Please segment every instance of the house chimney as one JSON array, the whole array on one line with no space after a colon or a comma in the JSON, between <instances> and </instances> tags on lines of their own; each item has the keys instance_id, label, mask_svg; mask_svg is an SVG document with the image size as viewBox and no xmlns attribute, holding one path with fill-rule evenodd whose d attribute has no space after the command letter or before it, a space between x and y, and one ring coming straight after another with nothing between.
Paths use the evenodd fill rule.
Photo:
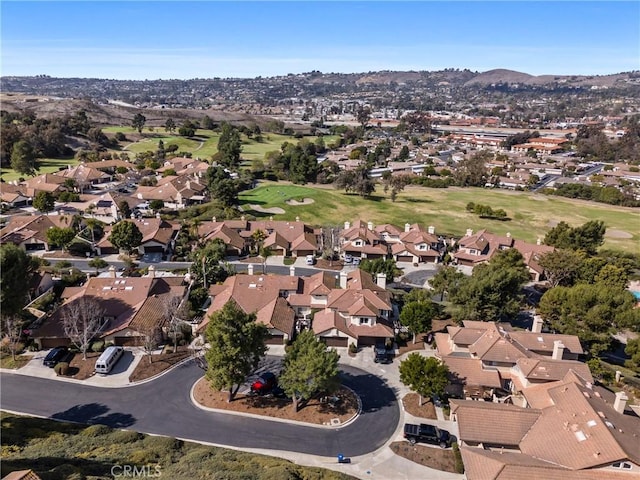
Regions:
<instances>
[{"instance_id":1,"label":"house chimney","mask_svg":"<svg viewBox=\"0 0 640 480\"><path fill-rule=\"evenodd\" d=\"M378 273L376 276L376 282L378 286L384 289L386 289L386 274L382 273Z\"/></svg>"},{"instance_id":2,"label":"house chimney","mask_svg":"<svg viewBox=\"0 0 640 480\"><path fill-rule=\"evenodd\" d=\"M536 244L539 245L541 245L542 242L540 238L537 238Z\"/></svg>"},{"instance_id":3,"label":"house chimney","mask_svg":"<svg viewBox=\"0 0 640 480\"><path fill-rule=\"evenodd\" d=\"M273 221L273 216L270 216L269 219L269 221Z\"/></svg>"},{"instance_id":4,"label":"house chimney","mask_svg":"<svg viewBox=\"0 0 640 480\"><path fill-rule=\"evenodd\" d=\"M246 219L244 215L241 216L241 221L245 221Z\"/></svg>"},{"instance_id":5,"label":"house chimney","mask_svg":"<svg viewBox=\"0 0 640 480\"><path fill-rule=\"evenodd\" d=\"M300 222L300 217L298 216L296 216L296 222Z\"/></svg>"},{"instance_id":6,"label":"house chimney","mask_svg":"<svg viewBox=\"0 0 640 480\"><path fill-rule=\"evenodd\" d=\"M187 180L186 183L186 187L187 189L191 189L191 184L190 180Z\"/></svg>"},{"instance_id":7,"label":"house chimney","mask_svg":"<svg viewBox=\"0 0 640 480\"><path fill-rule=\"evenodd\" d=\"M152 265L151 264L148 268L148 276L151 278L155 278L155 267Z\"/></svg>"},{"instance_id":8,"label":"house chimney","mask_svg":"<svg viewBox=\"0 0 640 480\"><path fill-rule=\"evenodd\" d=\"M254 273L254 266L251 262L248 266L248 275L253 275Z\"/></svg>"},{"instance_id":9,"label":"house chimney","mask_svg":"<svg viewBox=\"0 0 640 480\"><path fill-rule=\"evenodd\" d=\"M109 275L111 278L116 278L116 270L114 266L112 265L108 268Z\"/></svg>"},{"instance_id":10,"label":"house chimney","mask_svg":"<svg viewBox=\"0 0 640 480\"><path fill-rule=\"evenodd\" d=\"M507 232L506 235L507 238L511 238L511 233L509 232Z\"/></svg>"},{"instance_id":11,"label":"house chimney","mask_svg":"<svg viewBox=\"0 0 640 480\"><path fill-rule=\"evenodd\" d=\"M372 231L374 228L373 222L371 221L370 220L367 224L368 229Z\"/></svg>"},{"instance_id":12,"label":"house chimney","mask_svg":"<svg viewBox=\"0 0 640 480\"><path fill-rule=\"evenodd\" d=\"M404 230L405 232L409 232L411 228L411 225L409 223L405 223Z\"/></svg>"},{"instance_id":13,"label":"house chimney","mask_svg":"<svg viewBox=\"0 0 640 480\"><path fill-rule=\"evenodd\" d=\"M540 333L542 332L543 322L544 324L542 317L538 315L534 315L533 322L531 330L532 333Z\"/></svg>"},{"instance_id":14,"label":"house chimney","mask_svg":"<svg viewBox=\"0 0 640 480\"><path fill-rule=\"evenodd\" d=\"M289 269L289 272L290 276L295 276L295 266L293 265L291 265Z\"/></svg>"},{"instance_id":15,"label":"house chimney","mask_svg":"<svg viewBox=\"0 0 640 480\"><path fill-rule=\"evenodd\" d=\"M346 289L347 287L347 279L348 277L347 272L343 271L341 271L340 274L340 288L342 289Z\"/></svg>"},{"instance_id":16,"label":"house chimney","mask_svg":"<svg viewBox=\"0 0 640 480\"><path fill-rule=\"evenodd\" d=\"M613 407L618 413L623 414L624 414L624 409L625 409L628 398L628 397L625 392L621 391L615 394L615 399Z\"/></svg>"},{"instance_id":17,"label":"house chimney","mask_svg":"<svg viewBox=\"0 0 640 480\"><path fill-rule=\"evenodd\" d=\"M215 223L216 223L216 217L214 217L216 216L212 217L212 222Z\"/></svg>"},{"instance_id":18,"label":"house chimney","mask_svg":"<svg viewBox=\"0 0 640 480\"><path fill-rule=\"evenodd\" d=\"M473 235L473 230L471 229L467 229L466 232L466 236L469 237Z\"/></svg>"},{"instance_id":19,"label":"house chimney","mask_svg":"<svg viewBox=\"0 0 640 480\"><path fill-rule=\"evenodd\" d=\"M350 223L349 221L345 221L344 224L344 229L347 230L350 228Z\"/></svg>"},{"instance_id":20,"label":"house chimney","mask_svg":"<svg viewBox=\"0 0 640 480\"><path fill-rule=\"evenodd\" d=\"M554 340L554 345L552 357L553 360L562 360L563 358L564 351L565 347L561 340L556 340L555 342Z\"/></svg>"},{"instance_id":21,"label":"house chimney","mask_svg":"<svg viewBox=\"0 0 640 480\"><path fill-rule=\"evenodd\" d=\"M428 233L434 235L435 233L435 227L433 226L429 226L428 229Z\"/></svg>"}]
</instances>

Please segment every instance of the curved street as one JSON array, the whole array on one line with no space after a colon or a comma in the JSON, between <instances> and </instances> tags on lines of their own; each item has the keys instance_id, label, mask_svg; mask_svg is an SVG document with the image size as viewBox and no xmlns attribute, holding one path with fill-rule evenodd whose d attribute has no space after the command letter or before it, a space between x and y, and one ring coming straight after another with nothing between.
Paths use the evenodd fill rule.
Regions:
<instances>
[{"instance_id":1,"label":"curved street","mask_svg":"<svg viewBox=\"0 0 640 480\"><path fill-rule=\"evenodd\" d=\"M340 453L349 456L363 455L379 448L394 434L400 418L400 411L394 392L383 379L357 368L341 364L342 383L354 390L362 399L362 413L357 419L345 427L333 429L302 426L221 413L205 411L193 405L190 396L190 388L204 373L193 361L181 365L153 381L136 386L119 388L103 388L14 374L0 373L1 384L0 401L2 409L81 423L101 423L117 428L127 428L146 433L159 434L241 448L281 450L323 456L334 456Z\"/></svg>"}]
</instances>

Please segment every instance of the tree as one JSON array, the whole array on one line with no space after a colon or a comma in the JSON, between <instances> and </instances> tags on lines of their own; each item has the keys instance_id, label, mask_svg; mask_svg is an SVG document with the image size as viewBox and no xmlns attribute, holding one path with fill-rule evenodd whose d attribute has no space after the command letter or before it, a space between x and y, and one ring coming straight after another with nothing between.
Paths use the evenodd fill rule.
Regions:
<instances>
[{"instance_id":1,"label":"tree","mask_svg":"<svg viewBox=\"0 0 640 480\"><path fill-rule=\"evenodd\" d=\"M207 289L209 285L224 281L229 275L229 271L227 266L220 264L226 255L226 244L220 239L215 239L191 253L190 258L193 262L191 266L191 273L196 285L201 286Z\"/></svg>"},{"instance_id":2,"label":"tree","mask_svg":"<svg viewBox=\"0 0 640 480\"><path fill-rule=\"evenodd\" d=\"M400 363L399 369L401 382L419 395L419 405L422 407L423 397L427 397L432 398L443 394L445 389L448 384L448 367L442 363L435 357L425 357L417 353L411 353L405 360Z\"/></svg>"},{"instance_id":3,"label":"tree","mask_svg":"<svg viewBox=\"0 0 640 480\"><path fill-rule=\"evenodd\" d=\"M21 311L26 304L31 277L37 266L37 261L20 248L12 243L0 244L0 302L2 314L6 316L15 314Z\"/></svg>"},{"instance_id":4,"label":"tree","mask_svg":"<svg viewBox=\"0 0 640 480\"><path fill-rule=\"evenodd\" d=\"M606 228L604 222L600 220L594 220L585 223L581 226L573 228L563 221L560 222L545 235L544 243L558 248L572 250L581 250L590 255L595 255L598 247L602 245L604 241L604 236L606 232Z\"/></svg>"},{"instance_id":5,"label":"tree","mask_svg":"<svg viewBox=\"0 0 640 480\"><path fill-rule=\"evenodd\" d=\"M178 315L182 302L182 297L175 295L168 295L163 298L162 306L165 318L168 323L168 329L173 340L174 344L174 352L178 351L177 350L178 337L182 330L181 327L184 322Z\"/></svg>"},{"instance_id":6,"label":"tree","mask_svg":"<svg viewBox=\"0 0 640 480\"><path fill-rule=\"evenodd\" d=\"M400 314L400 323L408 328L413 336L413 343L415 344L417 334L426 332L431 329L432 320L439 314L439 309L438 305L430 301L412 301L414 302L409 302L404 305Z\"/></svg>"},{"instance_id":7,"label":"tree","mask_svg":"<svg viewBox=\"0 0 640 480\"><path fill-rule=\"evenodd\" d=\"M165 131L170 132L168 133L173 133L174 130L175 132L176 126L175 122L171 117L167 119L165 123Z\"/></svg>"},{"instance_id":8,"label":"tree","mask_svg":"<svg viewBox=\"0 0 640 480\"><path fill-rule=\"evenodd\" d=\"M520 252L514 248L498 252L487 264L482 264L474 267L472 275L464 279L455 293L450 295L450 300L456 307L455 317L460 320L466 319L488 321L499 321L514 317L519 311L523 297L521 291L523 286L529 279L529 274Z\"/></svg>"},{"instance_id":9,"label":"tree","mask_svg":"<svg viewBox=\"0 0 640 480\"><path fill-rule=\"evenodd\" d=\"M100 332L103 325L104 310L100 304L95 298L83 296L62 307L60 314L65 334L70 340L83 354L83 360L86 360L86 352L93 338Z\"/></svg>"},{"instance_id":10,"label":"tree","mask_svg":"<svg viewBox=\"0 0 640 480\"><path fill-rule=\"evenodd\" d=\"M146 118L143 114L137 113L133 118L132 123L132 127L136 129L139 133L141 133L143 129L146 122Z\"/></svg>"},{"instance_id":11,"label":"tree","mask_svg":"<svg viewBox=\"0 0 640 480\"><path fill-rule=\"evenodd\" d=\"M266 340L269 334L265 324L257 323L255 313L247 314L231 299L222 309L211 315L206 331L206 338L210 346L205 355L208 367L206 377L214 388L220 390L225 389L229 391L228 401L231 402L242 384L251 372L255 370L266 351Z\"/></svg>"},{"instance_id":12,"label":"tree","mask_svg":"<svg viewBox=\"0 0 640 480\"><path fill-rule=\"evenodd\" d=\"M112 229L109 239L112 244L117 248L125 251L129 253L141 244L143 236L137 226L131 221L124 220L115 224Z\"/></svg>"},{"instance_id":13,"label":"tree","mask_svg":"<svg viewBox=\"0 0 640 480\"><path fill-rule=\"evenodd\" d=\"M153 362L152 358L153 351L157 348L161 341L162 337L162 331L158 324L150 322L142 326L139 331L141 334L140 340L141 346L146 354L150 364Z\"/></svg>"},{"instance_id":14,"label":"tree","mask_svg":"<svg viewBox=\"0 0 640 480\"><path fill-rule=\"evenodd\" d=\"M6 344L10 351L14 361L22 335L22 328L24 321L16 315L8 315L3 317L2 318L2 334L3 344L6 338Z\"/></svg>"},{"instance_id":15,"label":"tree","mask_svg":"<svg viewBox=\"0 0 640 480\"><path fill-rule=\"evenodd\" d=\"M63 250L67 250L69 244L73 241L76 236L76 232L72 228L66 227L51 227L46 233L47 241L51 244L61 247Z\"/></svg>"},{"instance_id":16,"label":"tree","mask_svg":"<svg viewBox=\"0 0 640 480\"><path fill-rule=\"evenodd\" d=\"M369 107L366 107L360 106L356 112L356 117L362 128L365 129L371 117L371 111Z\"/></svg>"},{"instance_id":17,"label":"tree","mask_svg":"<svg viewBox=\"0 0 640 480\"><path fill-rule=\"evenodd\" d=\"M55 200L52 194L48 192L44 191L39 191L34 198L32 204L34 208L42 213L47 213L53 211L55 204Z\"/></svg>"},{"instance_id":18,"label":"tree","mask_svg":"<svg viewBox=\"0 0 640 480\"><path fill-rule=\"evenodd\" d=\"M262 260L262 270L264 275L266 268L266 263L268 258L273 255L273 252L271 248L267 246L262 245L259 249L259 255Z\"/></svg>"},{"instance_id":19,"label":"tree","mask_svg":"<svg viewBox=\"0 0 640 480\"><path fill-rule=\"evenodd\" d=\"M454 177L459 186L483 186L487 183L488 174L486 164L492 160L493 156L490 152L484 151L479 151L461 161L458 165L454 173Z\"/></svg>"},{"instance_id":20,"label":"tree","mask_svg":"<svg viewBox=\"0 0 640 480\"><path fill-rule=\"evenodd\" d=\"M596 283L597 284L578 284L572 287L556 287L549 290L543 295L538 306L537 310L544 320L550 323L551 327L558 332L564 334L577 335L584 346L595 355L609 347L611 332L626 328L636 331L640 331L640 311L634 308L636 303L634 297L629 291L619 288Z\"/></svg>"},{"instance_id":21,"label":"tree","mask_svg":"<svg viewBox=\"0 0 640 480\"><path fill-rule=\"evenodd\" d=\"M373 260L367 259L362 260L359 266L360 269L369 273L375 278L378 273L385 273L387 281L392 282L396 276L402 275L402 270L398 269L395 260L389 259L378 258Z\"/></svg>"},{"instance_id":22,"label":"tree","mask_svg":"<svg viewBox=\"0 0 640 480\"><path fill-rule=\"evenodd\" d=\"M109 265L104 259L97 257L95 258L94 258L88 262L88 266L96 269L96 276L99 272L99 270L103 269L109 266Z\"/></svg>"},{"instance_id":23,"label":"tree","mask_svg":"<svg viewBox=\"0 0 640 480\"><path fill-rule=\"evenodd\" d=\"M240 135L237 129L223 121L220 138L218 144L218 151L220 155L219 163L225 166L232 168L239 166L240 160L240 156L242 149Z\"/></svg>"},{"instance_id":24,"label":"tree","mask_svg":"<svg viewBox=\"0 0 640 480\"><path fill-rule=\"evenodd\" d=\"M577 276L583 261L583 256L571 250L557 249L551 252L548 252L540 256L538 263L544 269L544 273L551 287L555 287L561 285L571 285Z\"/></svg>"},{"instance_id":25,"label":"tree","mask_svg":"<svg viewBox=\"0 0 640 480\"><path fill-rule=\"evenodd\" d=\"M429 284L435 293L441 295L440 301L443 301L445 294L450 295L455 293L466 276L456 268L452 266L444 266L429 280Z\"/></svg>"},{"instance_id":26,"label":"tree","mask_svg":"<svg viewBox=\"0 0 640 480\"><path fill-rule=\"evenodd\" d=\"M126 219L130 218L131 214L131 210L128 203L125 200L121 200L118 204L118 211L120 212L121 218Z\"/></svg>"},{"instance_id":27,"label":"tree","mask_svg":"<svg viewBox=\"0 0 640 480\"><path fill-rule=\"evenodd\" d=\"M595 277L595 283L605 286L622 290L626 289L629 282L629 275L625 269L616 265L605 264Z\"/></svg>"},{"instance_id":28,"label":"tree","mask_svg":"<svg viewBox=\"0 0 640 480\"><path fill-rule=\"evenodd\" d=\"M338 383L338 364L339 356L335 349L328 349L325 343L316 338L312 330L306 330L299 334L285 355L283 371L279 380L280 385L288 396L292 398L294 411L298 412L302 403L307 401L315 394L320 391L333 391Z\"/></svg>"},{"instance_id":29,"label":"tree","mask_svg":"<svg viewBox=\"0 0 640 480\"><path fill-rule=\"evenodd\" d=\"M13 144L10 161L11 167L12 169L21 174L34 176L38 169L37 158L32 146L28 141L20 140Z\"/></svg>"},{"instance_id":30,"label":"tree","mask_svg":"<svg viewBox=\"0 0 640 480\"><path fill-rule=\"evenodd\" d=\"M158 211L164 208L164 203L163 201L158 199L153 199L149 204L149 208L154 211Z\"/></svg>"},{"instance_id":31,"label":"tree","mask_svg":"<svg viewBox=\"0 0 640 480\"><path fill-rule=\"evenodd\" d=\"M228 207L238 204L238 184L222 166L210 166L207 171L207 180L209 192L212 199L214 199L222 205Z\"/></svg>"},{"instance_id":32,"label":"tree","mask_svg":"<svg viewBox=\"0 0 640 480\"><path fill-rule=\"evenodd\" d=\"M638 372L640 369L640 337L633 339L628 339L627 344L625 348L625 353L631 358L625 362L625 366Z\"/></svg>"}]
</instances>

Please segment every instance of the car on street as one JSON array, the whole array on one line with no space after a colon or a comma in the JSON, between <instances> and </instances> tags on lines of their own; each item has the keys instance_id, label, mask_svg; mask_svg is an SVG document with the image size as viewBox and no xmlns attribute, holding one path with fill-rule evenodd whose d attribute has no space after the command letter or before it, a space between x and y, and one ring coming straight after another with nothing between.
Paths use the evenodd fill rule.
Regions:
<instances>
[{"instance_id":1,"label":"car on street","mask_svg":"<svg viewBox=\"0 0 640 480\"><path fill-rule=\"evenodd\" d=\"M277 378L275 374L271 372L264 372L252 383L250 389L252 394L259 395L265 395L271 393L276 389L278 385Z\"/></svg>"},{"instance_id":2,"label":"car on street","mask_svg":"<svg viewBox=\"0 0 640 480\"><path fill-rule=\"evenodd\" d=\"M352 255L348 254L345 254L344 257L344 263L349 264L351 264L353 260L353 259Z\"/></svg>"},{"instance_id":3,"label":"car on street","mask_svg":"<svg viewBox=\"0 0 640 480\"><path fill-rule=\"evenodd\" d=\"M69 354L69 348L65 346L55 347L55 348L51 349L44 359L43 362L44 365L51 368L55 367L56 364L63 361Z\"/></svg>"},{"instance_id":4,"label":"car on street","mask_svg":"<svg viewBox=\"0 0 640 480\"><path fill-rule=\"evenodd\" d=\"M315 263L315 259L314 255L307 255L306 258L306 264L309 265L314 265Z\"/></svg>"},{"instance_id":5,"label":"car on street","mask_svg":"<svg viewBox=\"0 0 640 480\"><path fill-rule=\"evenodd\" d=\"M380 347L376 346L374 349L374 362L382 364L388 364L392 363L392 355L384 346Z\"/></svg>"}]
</instances>

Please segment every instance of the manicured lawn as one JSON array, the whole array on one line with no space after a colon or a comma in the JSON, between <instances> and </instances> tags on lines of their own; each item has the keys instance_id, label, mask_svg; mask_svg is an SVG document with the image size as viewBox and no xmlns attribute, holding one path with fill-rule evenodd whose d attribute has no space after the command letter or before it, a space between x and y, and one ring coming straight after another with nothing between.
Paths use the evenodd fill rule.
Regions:
<instances>
[{"instance_id":1,"label":"manicured lawn","mask_svg":"<svg viewBox=\"0 0 640 480\"><path fill-rule=\"evenodd\" d=\"M274 219L293 220L298 215L302 221L316 225L334 224L341 225L346 221L354 222L355 220L372 221L376 224L391 223L401 227L406 223L419 223L424 226L433 225L437 234L462 236L468 228L478 231L483 228L497 234L511 233L513 237L531 242L543 237L552 226L563 220L573 226L578 226L590 220L604 220L610 233L615 230L628 233L632 238L616 238L608 235L604 246L640 253L640 211L632 209L534 194L499 190L449 188L445 189L430 189L412 186L399 194L395 203L391 202L388 196L383 194L380 186L371 199L366 200L357 195L329 188L317 188L276 183L265 183L259 187L241 195L241 200L246 210L248 204L258 204L264 208L279 207L285 210L285 214L275 215ZM505 209L511 221L486 220L465 211L465 205L471 201ZM286 200L298 199L313 198L314 204L294 206L286 204ZM257 216L266 215L250 211Z\"/></svg>"},{"instance_id":2,"label":"manicured lawn","mask_svg":"<svg viewBox=\"0 0 640 480\"><path fill-rule=\"evenodd\" d=\"M36 174L37 175L56 172L60 170L68 167L68 165L74 166L78 164L77 158L72 157L65 159L40 159L40 168ZM0 171L0 176L7 182L17 180L21 177L27 179L30 177L16 172L10 168L2 168Z\"/></svg>"}]
</instances>

